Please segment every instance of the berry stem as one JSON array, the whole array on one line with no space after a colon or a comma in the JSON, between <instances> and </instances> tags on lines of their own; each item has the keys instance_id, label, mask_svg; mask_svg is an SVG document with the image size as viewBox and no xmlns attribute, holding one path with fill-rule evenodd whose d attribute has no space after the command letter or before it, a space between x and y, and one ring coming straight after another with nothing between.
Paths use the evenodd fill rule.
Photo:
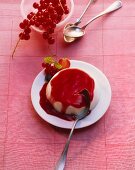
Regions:
<instances>
[{"instance_id":1,"label":"berry stem","mask_svg":"<svg viewBox=\"0 0 135 170\"><path fill-rule=\"evenodd\" d=\"M11 56L12 56L12 60L13 59L16 49L20 41L20 38L19 38L15 46Z\"/></svg>"},{"instance_id":2,"label":"berry stem","mask_svg":"<svg viewBox=\"0 0 135 170\"><path fill-rule=\"evenodd\" d=\"M58 55L54 53L53 53L52 49L51 49L49 44L48 43L48 48L51 55L51 56L56 57Z\"/></svg>"},{"instance_id":3,"label":"berry stem","mask_svg":"<svg viewBox=\"0 0 135 170\"><path fill-rule=\"evenodd\" d=\"M65 11L61 2L61 0L59 0L60 5L63 11L64 13Z\"/></svg>"}]
</instances>

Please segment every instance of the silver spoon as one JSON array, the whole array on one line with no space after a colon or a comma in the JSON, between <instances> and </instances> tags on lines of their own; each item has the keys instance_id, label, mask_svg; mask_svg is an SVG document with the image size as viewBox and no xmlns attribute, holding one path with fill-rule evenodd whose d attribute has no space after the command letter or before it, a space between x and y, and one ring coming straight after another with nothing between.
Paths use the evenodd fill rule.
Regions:
<instances>
[{"instance_id":1,"label":"silver spoon","mask_svg":"<svg viewBox=\"0 0 135 170\"><path fill-rule=\"evenodd\" d=\"M76 20L76 22L72 24L72 23L65 24L67 25L64 27L64 31L67 27L72 26L78 26L81 22L81 20L84 15L89 7L95 0L90 0L87 5L80 17ZM74 41L74 38L69 38L71 37L64 36L64 37L65 42L69 42L72 41L70 42Z\"/></svg>"},{"instance_id":2,"label":"silver spoon","mask_svg":"<svg viewBox=\"0 0 135 170\"><path fill-rule=\"evenodd\" d=\"M90 20L82 27L81 28L77 26L71 26L65 29L64 32L64 36L70 37L75 39L81 37L85 34L85 29L91 22L100 17L104 15L114 11L117 10L122 7L122 2L118 0L119 1L116 1L112 4L105 10Z\"/></svg>"},{"instance_id":3,"label":"silver spoon","mask_svg":"<svg viewBox=\"0 0 135 170\"><path fill-rule=\"evenodd\" d=\"M69 146L70 140L72 136L72 135L77 123L78 123L78 121L82 119L88 115L90 107L90 99L89 92L85 89L81 91L80 94L84 95L86 103L86 108L81 112L77 114L75 114L71 115L75 118L75 121L70 132L69 136L64 148L62 153L56 165L55 170L64 170L64 169L66 162L67 154Z\"/></svg>"}]
</instances>

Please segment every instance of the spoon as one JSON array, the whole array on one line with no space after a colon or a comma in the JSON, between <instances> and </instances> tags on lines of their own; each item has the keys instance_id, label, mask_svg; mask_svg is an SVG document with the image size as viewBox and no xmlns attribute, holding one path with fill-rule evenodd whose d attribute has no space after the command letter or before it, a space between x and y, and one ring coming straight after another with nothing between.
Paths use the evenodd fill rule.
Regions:
<instances>
[{"instance_id":1,"label":"spoon","mask_svg":"<svg viewBox=\"0 0 135 170\"><path fill-rule=\"evenodd\" d=\"M86 12L88 8L95 0L90 0L87 5L80 17L78 18L74 24L70 23L66 24L66 27L65 25L64 30L68 27L71 26L78 26L81 22L82 17L83 17ZM74 38L68 37L69 36L64 36L65 43L66 42L70 42L74 41Z\"/></svg>"},{"instance_id":2,"label":"spoon","mask_svg":"<svg viewBox=\"0 0 135 170\"><path fill-rule=\"evenodd\" d=\"M90 107L90 99L89 92L85 89L81 91L80 94L84 95L86 103L86 105L85 109L81 112L77 114L73 114L71 115L74 119L75 117L75 120L71 130L67 141L64 148L62 153L56 165L55 170L64 170L64 169L66 162L67 154L69 146L70 140L72 136L72 135L77 123L78 123L78 121L82 119L88 115Z\"/></svg>"},{"instance_id":3,"label":"spoon","mask_svg":"<svg viewBox=\"0 0 135 170\"><path fill-rule=\"evenodd\" d=\"M65 29L63 35L69 37L74 38L74 40L77 38L82 37L85 33L85 29L91 22L100 17L106 14L114 11L117 10L122 7L122 2L118 0L119 1L116 1L112 4L105 10L90 20L82 27L74 26L70 26Z\"/></svg>"}]
</instances>

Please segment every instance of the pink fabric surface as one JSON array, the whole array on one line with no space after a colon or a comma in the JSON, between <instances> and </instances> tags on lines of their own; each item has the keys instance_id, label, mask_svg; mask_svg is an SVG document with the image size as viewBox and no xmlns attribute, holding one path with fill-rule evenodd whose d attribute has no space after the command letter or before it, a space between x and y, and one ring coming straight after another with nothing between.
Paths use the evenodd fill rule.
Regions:
<instances>
[{"instance_id":1,"label":"pink fabric surface","mask_svg":"<svg viewBox=\"0 0 135 170\"><path fill-rule=\"evenodd\" d=\"M87 28L87 32L84 38L79 41L69 45L65 45L62 38L62 30L56 37L57 41L54 45L50 46L51 50L60 57L67 56L69 59L82 60L94 65L106 74L110 82L112 89L112 99L110 107L103 118L95 124L89 127L80 130L76 130L71 141L65 170L135 170L135 0L123 0L123 8L113 13L94 22ZM51 53L47 45L38 33L32 32L31 40L20 43L17 49L13 61L10 57L13 49L17 41L20 30L17 26L22 19L20 13L20 4L21 0L1 0L0 3L0 170L53 170L56 162L68 137L69 131L54 127L41 119L36 113L33 108L30 97L30 92L32 83L35 77L42 69L41 65L43 57ZM82 22L83 24L91 17L97 14L109 5L114 0L97 0L97 2L90 7ZM71 21L75 21L89 0L75 0L75 10Z\"/></svg>"}]
</instances>

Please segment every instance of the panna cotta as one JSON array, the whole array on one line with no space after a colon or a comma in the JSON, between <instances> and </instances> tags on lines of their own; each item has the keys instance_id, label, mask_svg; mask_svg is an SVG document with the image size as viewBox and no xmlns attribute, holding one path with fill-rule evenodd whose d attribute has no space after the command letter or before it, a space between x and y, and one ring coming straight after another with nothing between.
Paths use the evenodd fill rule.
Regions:
<instances>
[{"instance_id":1,"label":"panna cotta","mask_svg":"<svg viewBox=\"0 0 135 170\"><path fill-rule=\"evenodd\" d=\"M73 68L69 68L58 72L58 73L53 76L46 86L46 96L47 99L56 111L62 114L76 114L82 111L86 106L85 100L83 95L79 93L84 89L87 89L89 93L91 102L90 110L94 108L98 101L97 88L97 86L95 80L89 75L85 72L79 69Z\"/></svg>"}]
</instances>

